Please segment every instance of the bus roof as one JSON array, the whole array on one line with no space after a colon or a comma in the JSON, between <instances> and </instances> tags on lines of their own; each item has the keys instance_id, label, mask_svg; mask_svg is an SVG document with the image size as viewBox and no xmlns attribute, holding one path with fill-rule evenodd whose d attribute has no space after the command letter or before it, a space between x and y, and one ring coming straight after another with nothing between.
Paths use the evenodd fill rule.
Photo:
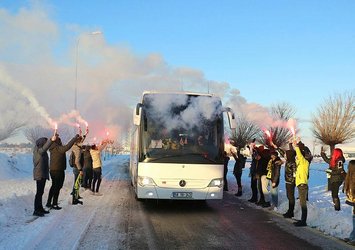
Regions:
<instances>
[{"instance_id":1,"label":"bus roof","mask_svg":"<svg viewBox=\"0 0 355 250\"><path fill-rule=\"evenodd\" d=\"M216 97L217 97L216 95L207 93L189 92L183 92L185 91L177 92L179 91L175 92L153 91L144 91L142 95L142 100L145 95L155 94L159 95L160 94L180 95L198 96Z\"/></svg>"}]
</instances>

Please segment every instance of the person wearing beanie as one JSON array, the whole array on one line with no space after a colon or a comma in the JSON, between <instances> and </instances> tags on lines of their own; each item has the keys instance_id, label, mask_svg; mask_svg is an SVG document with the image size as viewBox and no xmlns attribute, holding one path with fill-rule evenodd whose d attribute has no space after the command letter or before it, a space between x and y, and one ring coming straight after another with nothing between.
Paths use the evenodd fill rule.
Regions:
<instances>
[{"instance_id":1,"label":"person wearing beanie","mask_svg":"<svg viewBox=\"0 0 355 250\"><path fill-rule=\"evenodd\" d=\"M49 148L50 156L50 174L52 181L51 187L49 191L46 207L56 210L60 210L62 207L58 206L58 199L60 191L63 186L65 178L66 161L66 152L72 148L73 144L78 140L79 136L77 133L66 145L63 145L59 135L57 135L56 139Z\"/></svg>"},{"instance_id":2,"label":"person wearing beanie","mask_svg":"<svg viewBox=\"0 0 355 250\"><path fill-rule=\"evenodd\" d=\"M42 217L50 212L43 208L42 202L42 198L44 191L46 180L49 180L49 159L47 151L52 144L56 139L56 135L55 133L49 141L46 137L39 138L36 142L36 144L33 150L33 162L34 166L33 171L33 177L36 182L36 188L37 186L36 193L34 203L34 210L33 215Z\"/></svg>"}]
</instances>

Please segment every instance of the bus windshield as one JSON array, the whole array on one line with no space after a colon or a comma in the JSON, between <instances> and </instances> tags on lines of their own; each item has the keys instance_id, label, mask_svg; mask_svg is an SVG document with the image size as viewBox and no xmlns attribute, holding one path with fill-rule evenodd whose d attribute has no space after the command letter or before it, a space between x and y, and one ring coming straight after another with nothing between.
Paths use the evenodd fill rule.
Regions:
<instances>
[{"instance_id":1,"label":"bus windshield","mask_svg":"<svg viewBox=\"0 0 355 250\"><path fill-rule=\"evenodd\" d=\"M142 140L140 159L144 162L177 163L212 164L223 164L223 152L224 148L223 137L223 117L221 109L221 102L219 98L208 96L197 96L182 94L177 95L169 94L157 96L153 94L148 94L143 97L143 107L141 132Z\"/></svg>"}]
</instances>

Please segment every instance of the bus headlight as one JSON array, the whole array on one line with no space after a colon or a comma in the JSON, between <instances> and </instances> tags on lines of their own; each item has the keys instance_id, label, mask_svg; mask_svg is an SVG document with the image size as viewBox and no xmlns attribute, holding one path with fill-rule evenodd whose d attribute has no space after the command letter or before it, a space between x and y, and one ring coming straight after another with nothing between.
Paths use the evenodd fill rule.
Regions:
<instances>
[{"instance_id":1,"label":"bus headlight","mask_svg":"<svg viewBox=\"0 0 355 250\"><path fill-rule=\"evenodd\" d=\"M156 186L156 185L153 179L149 177L143 176L138 176L138 184L141 186Z\"/></svg>"},{"instance_id":2,"label":"bus headlight","mask_svg":"<svg viewBox=\"0 0 355 250\"><path fill-rule=\"evenodd\" d=\"M221 188L223 185L223 178L216 178L218 179L213 179L208 186L209 187L217 187Z\"/></svg>"}]
</instances>

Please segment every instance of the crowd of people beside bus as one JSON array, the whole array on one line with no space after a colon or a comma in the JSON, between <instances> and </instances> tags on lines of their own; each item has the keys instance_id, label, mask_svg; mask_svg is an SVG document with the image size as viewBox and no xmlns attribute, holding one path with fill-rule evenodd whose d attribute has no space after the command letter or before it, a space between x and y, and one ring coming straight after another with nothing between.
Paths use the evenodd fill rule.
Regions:
<instances>
[{"instance_id":1,"label":"crowd of people beside bus","mask_svg":"<svg viewBox=\"0 0 355 250\"><path fill-rule=\"evenodd\" d=\"M34 203L34 210L33 215L42 217L50 211L43 208L42 201L46 181L50 179L52 182L49 190L47 202L45 206L49 209L58 210L63 209L59 205L58 201L60 193L64 183L65 177L65 171L67 167L67 151L72 150L69 159L69 164L72 168L74 176L73 188L71 193L73 205L79 204L83 204L82 199L79 193L80 187L90 190L93 195L99 196L103 195L99 192L102 176L102 166L101 153L111 141L107 139L102 141L99 145L93 144L84 145L84 141L89 131L87 129L85 134L81 136L81 131L72 138L67 144L63 144L59 135L56 130L50 139L42 137L37 140L33 150L33 176L36 183L36 191Z\"/></svg>"},{"instance_id":2,"label":"crowd of people beside bus","mask_svg":"<svg viewBox=\"0 0 355 250\"><path fill-rule=\"evenodd\" d=\"M247 146L249 150L251 158L250 170L249 175L250 179L251 197L248 201L264 208L275 210L279 205L279 201L278 197L280 178L282 178L281 167L284 166L284 172L285 188L288 201L288 209L283 215L284 218L294 218L294 213L296 200L295 195L296 188L301 209L301 219L295 221L294 225L298 227L307 226L307 212L308 192L309 170L313 157L309 149L299 138L293 137L290 140L286 148L278 148L272 141L267 145L256 145L255 139ZM348 161L347 173L345 170L345 158L341 148L334 148L329 159L326 155L323 146L321 149L321 158L330 165L326 171L328 179L328 188L331 194L335 211L341 210L341 206L339 196L339 190L343 183L343 191L346 195L346 204L353 206L353 229L350 235L346 240L350 244L355 245L355 160ZM224 153L225 159L225 182L227 177L229 157L233 157L235 160L233 171L237 184L237 192L235 196L242 196L242 185L241 180L242 170L245 164L245 156L239 152L242 150L238 147L235 153L232 149L229 156L227 152ZM228 192L228 184L224 184L224 190Z\"/></svg>"},{"instance_id":3,"label":"crowd of people beside bus","mask_svg":"<svg viewBox=\"0 0 355 250\"><path fill-rule=\"evenodd\" d=\"M103 195L99 192L102 176L102 166L101 153L110 141L105 139L98 145L84 145L84 141L89 131L83 135L77 134L64 146L56 130L51 138L42 137L37 140L33 150L33 176L36 183L36 190L33 215L42 217L49 212L42 206L42 199L46 182L50 177L52 181L47 200L46 207L55 210L63 209L59 205L58 200L65 178L65 172L67 165L66 153L72 149L69 162L73 169L74 179L73 189L71 195L73 196L72 205L83 204L79 192L80 186L91 191L93 195ZM285 187L288 201L288 209L282 216L286 218L294 218L295 202L295 193L296 187L301 210L301 219L294 222L295 226L300 227L307 226L307 212L309 167L313 158L310 150L301 140L294 137L290 139L287 148L279 148L272 141L267 145L261 145L257 146L254 139L248 146L251 155L250 174L250 184L252 195L248 201L264 208L275 209L280 205L278 197L281 174L281 167L284 166ZM347 195L346 204L353 206L353 230L346 240L351 244L355 245L355 160L348 161L347 174L344 168L345 158L340 148L334 148L329 159L326 155L323 146L320 153L324 161L330 165L327 170L328 184L332 197L335 211L339 211L341 207L339 196L339 189L343 183L343 192ZM235 161L233 173L236 179L238 189L235 195L239 197L243 195L242 186L242 174L246 164L246 157L241 153L241 149L237 147L237 150L229 152ZM228 191L227 173L230 156L224 151L224 190Z\"/></svg>"}]
</instances>

